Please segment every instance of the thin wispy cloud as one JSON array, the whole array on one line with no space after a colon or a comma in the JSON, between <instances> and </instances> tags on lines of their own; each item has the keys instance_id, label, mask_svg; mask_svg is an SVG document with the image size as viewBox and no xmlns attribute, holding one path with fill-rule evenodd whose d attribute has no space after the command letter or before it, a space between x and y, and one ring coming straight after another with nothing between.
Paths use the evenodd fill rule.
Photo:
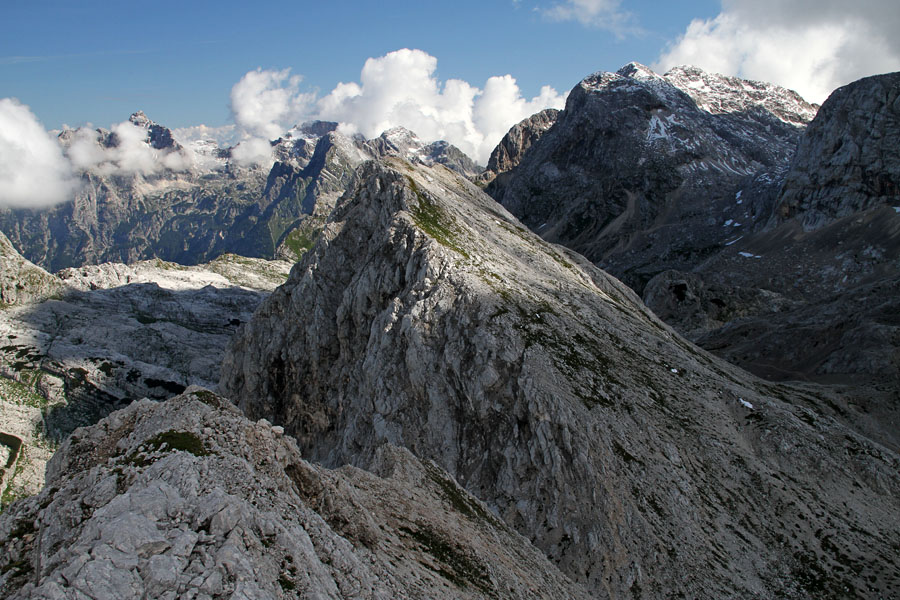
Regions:
<instances>
[{"instance_id":1,"label":"thin wispy cloud","mask_svg":"<svg viewBox=\"0 0 900 600\"><path fill-rule=\"evenodd\" d=\"M94 58L102 56L137 55L158 52L160 51L156 49L148 49L144 50L128 50L104 51L81 53L70 53L39 56L14 56L0 57L0 64L11 64L41 62L59 60L86 58Z\"/></svg>"},{"instance_id":2,"label":"thin wispy cloud","mask_svg":"<svg viewBox=\"0 0 900 600\"><path fill-rule=\"evenodd\" d=\"M162 50L158 48L152 48L148 49L131 49L109 50L86 52L65 53L48 55L20 56L22 55L0 56L0 66L7 65L65 60L111 56L143 55L161 52ZM187 46L191 46L215 44L222 43L219 41L212 40L208 41L193 41L182 45Z\"/></svg>"},{"instance_id":3,"label":"thin wispy cloud","mask_svg":"<svg viewBox=\"0 0 900 600\"><path fill-rule=\"evenodd\" d=\"M39 62L50 60L50 57L44 56L6 56L4 57L0 57L0 65L9 65Z\"/></svg>"},{"instance_id":4,"label":"thin wispy cloud","mask_svg":"<svg viewBox=\"0 0 900 600\"><path fill-rule=\"evenodd\" d=\"M537 9L547 18L554 21L575 21L585 26L609 31L620 38L641 32L633 14L622 9L620 0L566 0L554 4L547 8Z\"/></svg>"}]
</instances>

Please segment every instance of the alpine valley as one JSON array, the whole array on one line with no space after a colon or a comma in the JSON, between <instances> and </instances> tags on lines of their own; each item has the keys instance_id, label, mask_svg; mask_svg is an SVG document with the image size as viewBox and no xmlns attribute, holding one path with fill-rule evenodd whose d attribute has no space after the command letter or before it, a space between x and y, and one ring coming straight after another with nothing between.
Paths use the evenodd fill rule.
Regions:
<instances>
[{"instance_id":1,"label":"alpine valley","mask_svg":"<svg viewBox=\"0 0 900 600\"><path fill-rule=\"evenodd\" d=\"M272 162L250 167L212 141L180 143L170 130L137 111L129 120L162 167L128 174L101 165L84 170L72 201L47 209L0 209L0 491L0 596L13 599L114 598L703 598L895 598L900 590L900 73L870 77L836 90L820 108L781 87L678 67L662 75L634 62L613 73L593 73L571 89L564 109L541 111L511 128L483 169L454 146L396 127L373 139L344 135L335 122L302 123L271 142ZM65 150L90 139L100 153L125 144L114 131L64 130L58 140Z\"/></svg>"}]
</instances>

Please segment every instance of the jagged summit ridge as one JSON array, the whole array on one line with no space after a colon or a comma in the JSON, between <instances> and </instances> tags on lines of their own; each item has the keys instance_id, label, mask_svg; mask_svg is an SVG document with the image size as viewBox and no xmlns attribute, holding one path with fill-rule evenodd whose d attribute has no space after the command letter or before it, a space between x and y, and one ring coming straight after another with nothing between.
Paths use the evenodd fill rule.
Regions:
<instances>
[{"instance_id":1,"label":"jagged summit ridge","mask_svg":"<svg viewBox=\"0 0 900 600\"><path fill-rule=\"evenodd\" d=\"M699 107L713 114L746 111L754 109L764 109L785 122L800 126L807 125L816 116L819 106L805 101L797 92L770 83L710 73L696 67L683 65L674 67L664 74L663 78L692 97Z\"/></svg>"},{"instance_id":2,"label":"jagged summit ridge","mask_svg":"<svg viewBox=\"0 0 900 600\"><path fill-rule=\"evenodd\" d=\"M295 436L306 457L329 465L369 463L383 441L406 447L418 457L433 459L505 521L528 538L565 572L597 595L641 594L651 598L803 595L813 555L826 573L849 561L861 575L835 575L825 583L831 590L893 587L891 540L896 540L897 455L827 418L811 417L790 400L797 390L765 384L689 345L654 318L627 288L579 258L533 236L471 184L439 167L427 168L394 159L363 165L314 247L238 336L224 364L220 387L254 418L265 417ZM840 545L840 551L825 550L814 533L826 524L840 531L828 540ZM852 445L868 448L849 462L839 457ZM848 496L854 480L865 490Z\"/></svg>"}]
</instances>

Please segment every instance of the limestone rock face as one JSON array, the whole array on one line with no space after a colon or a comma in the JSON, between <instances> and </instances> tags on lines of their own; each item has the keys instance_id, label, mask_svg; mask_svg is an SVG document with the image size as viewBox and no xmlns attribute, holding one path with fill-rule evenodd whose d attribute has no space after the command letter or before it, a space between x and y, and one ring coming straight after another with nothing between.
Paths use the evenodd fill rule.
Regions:
<instances>
[{"instance_id":1,"label":"limestone rock face","mask_svg":"<svg viewBox=\"0 0 900 600\"><path fill-rule=\"evenodd\" d=\"M59 292L65 288L64 284L44 270L22 257L5 235L0 231L0 306L26 303L42 299Z\"/></svg>"},{"instance_id":2,"label":"limestone rock face","mask_svg":"<svg viewBox=\"0 0 900 600\"><path fill-rule=\"evenodd\" d=\"M36 390L50 407L45 422L57 439L80 425L90 424L120 405L145 396L162 400L192 384L214 385L219 376L219 366L230 337L242 322L246 322L267 293L287 277L288 264L241 258L242 270L258 270L259 289L240 287L225 276L203 267L184 267L156 260L130 265L107 264L63 271L56 280L60 292L57 298L0 311L0 374L27 385L40 381ZM226 265L227 256L215 262L215 266ZM249 283L250 275L242 275L238 281Z\"/></svg>"},{"instance_id":3,"label":"limestone rock face","mask_svg":"<svg viewBox=\"0 0 900 600\"><path fill-rule=\"evenodd\" d=\"M165 399L193 384L213 385L218 379L221 362L228 341L241 323L247 321L262 299L286 278L291 264L225 255L207 265L187 267L156 260L130 264L106 264L65 270L54 276L42 273L56 291L53 298L0 309L0 432L15 435L23 440L26 460L20 462L3 497L3 504L16 495L39 492L44 478L44 466L53 448L76 427L93 424L109 413L141 397Z\"/></svg>"},{"instance_id":4,"label":"limestone rock face","mask_svg":"<svg viewBox=\"0 0 900 600\"><path fill-rule=\"evenodd\" d=\"M560 111L552 108L543 110L513 126L500 142L491 155L485 172L480 178L481 182L490 183L493 179L517 166L528 149L548 130L553 126L558 118Z\"/></svg>"},{"instance_id":5,"label":"limestone rock face","mask_svg":"<svg viewBox=\"0 0 900 600\"><path fill-rule=\"evenodd\" d=\"M447 170L390 161L361 166L356 183L340 201L316 244L240 332L224 362L220 388L252 418L266 418L295 436L305 457L328 466L378 464L378 447L388 442L438 464L593 595L617 597L868 597L900 586L896 549L900 457L831 417L822 390L765 383L692 346L656 319L629 289L577 256L537 238L473 185Z\"/></svg>"},{"instance_id":6,"label":"limestone rock face","mask_svg":"<svg viewBox=\"0 0 900 600\"><path fill-rule=\"evenodd\" d=\"M783 220L798 216L806 229L816 229L836 219L880 205L900 206L900 72L862 79L836 90L822 106L818 116L810 125L802 138L784 183L778 206L778 217Z\"/></svg>"},{"instance_id":7,"label":"limestone rock face","mask_svg":"<svg viewBox=\"0 0 900 600\"><path fill-rule=\"evenodd\" d=\"M640 292L652 276L667 269L690 270L723 245L764 225L771 216L781 174L786 169L798 138L813 109L793 94L772 85L773 93L761 91L762 84L707 75L696 69L678 68L662 77L633 62L616 73L594 73L574 87L555 125L537 140L508 174L490 185L489 193L543 239L569 246Z\"/></svg>"},{"instance_id":8,"label":"limestone rock face","mask_svg":"<svg viewBox=\"0 0 900 600\"><path fill-rule=\"evenodd\" d=\"M303 460L295 441L267 422L250 422L225 400L202 388L191 388L184 394L161 404L142 399L91 427L75 431L48 465L48 485L40 495L17 503L0 516L0 595L5 598L204 598L235 597L251 599L292 598L589 598L525 540L510 530L433 463L416 459L408 451L385 445L377 450L372 473L349 467L331 471Z\"/></svg>"}]
</instances>

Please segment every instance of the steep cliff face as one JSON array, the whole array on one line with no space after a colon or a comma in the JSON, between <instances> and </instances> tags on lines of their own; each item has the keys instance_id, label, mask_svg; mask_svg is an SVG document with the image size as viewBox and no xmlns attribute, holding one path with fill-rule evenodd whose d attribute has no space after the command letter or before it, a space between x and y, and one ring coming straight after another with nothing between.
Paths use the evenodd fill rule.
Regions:
<instances>
[{"instance_id":1,"label":"steep cliff face","mask_svg":"<svg viewBox=\"0 0 900 600\"><path fill-rule=\"evenodd\" d=\"M228 401L200 388L194 388L164 404L142 400L69 438L48 466L48 486L39 496L20 502L0 516L0 594L5 598L205 598L228 597L265 600L276 598L589 598L525 540L506 527L434 464L416 459L407 451L385 445L378 449L372 473L349 467L331 471L305 461L293 440L268 423L247 421Z\"/></svg>"},{"instance_id":2,"label":"steep cliff face","mask_svg":"<svg viewBox=\"0 0 900 600\"><path fill-rule=\"evenodd\" d=\"M594 595L666 597L802 596L865 597L900 585L897 557L898 455L824 415L822 391L767 384L691 346L656 319L626 287L576 256L540 240L471 184L447 171L391 161L364 165L355 184L339 203L317 243L241 331L224 363L220 388L252 418L268 418L296 437L304 456L327 465L372 465L383 442L407 448L417 456L432 459Z\"/></svg>"},{"instance_id":3,"label":"steep cliff face","mask_svg":"<svg viewBox=\"0 0 900 600\"><path fill-rule=\"evenodd\" d=\"M491 183L494 179L511 170L518 165L527 150L545 133L553 126L559 117L560 111L556 109L545 109L513 126L500 142L491 155L485 173L481 174L480 181L486 184ZM494 186L501 186L499 182Z\"/></svg>"},{"instance_id":4,"label":"steep cliff face","mask_svg":"<svg viewBox=\"0 0 900 600\"><path fill-rule=\"evenodd\" d=\"M900 73L864 79L833 92L801 138L790 170L782 184L776 213L765 229L736 240L688 274L667 272L652 280L644 290L644 300L658 315L705 347L746 368L772 379L812 379L859 383L870 381L896 389L900 376L900 324L895 317L900 311L896 290L900 284L900 126ZM888 414L896 414L896 396L882 403Z\"/></svg>"},{"instance_id":5,"label":"steep cliff face","mask_svg":"<svg viewBox=\"0 0 900 600\"><path fill-rule=\"evenodd\" d=\"M488 188L491 195L542 237L574 249L640 292L649 278L662 270L692 268L730 241L760 227L771 217L780 172L786 169L803 125L814 109L787 90L761 91L764 85L706 74L696 69L678 68L662 77L633 62L616 73L597 73L586 78L570 92L565 109L554 126L522 157L518 166Z\"/></svg>"},{"instance_id":6,"label":"steep cliff face","mask_svg":"<svg viewBox=\"0 0 900 600\"><path fill-rule=\"evenodd\" d=\"M883 204L900 206L900 72L866 78L840 88L831 94L803 136L784 182L778 205L778 215L781 220L799 217L807 230L818 228L836 219Z\"/></svg>"}]
</instances>

